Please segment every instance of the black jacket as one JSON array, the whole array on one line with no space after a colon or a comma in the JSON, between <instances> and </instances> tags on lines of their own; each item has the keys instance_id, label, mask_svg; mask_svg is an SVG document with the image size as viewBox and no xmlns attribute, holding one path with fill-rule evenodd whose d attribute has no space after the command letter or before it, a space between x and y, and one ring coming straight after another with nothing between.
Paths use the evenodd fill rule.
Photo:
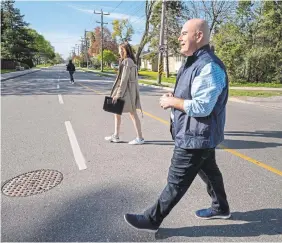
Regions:
<instances>
[{"instance_id":1,"label":"black jacket","mask_svg":"<svg viewBox=\"0 0 282 243\"><path fill-rule=\"evenodd\" d=\"M75 71L75 67L73 63L69 63L67 66L67 71Z\"/></svg>"}]
</instances>

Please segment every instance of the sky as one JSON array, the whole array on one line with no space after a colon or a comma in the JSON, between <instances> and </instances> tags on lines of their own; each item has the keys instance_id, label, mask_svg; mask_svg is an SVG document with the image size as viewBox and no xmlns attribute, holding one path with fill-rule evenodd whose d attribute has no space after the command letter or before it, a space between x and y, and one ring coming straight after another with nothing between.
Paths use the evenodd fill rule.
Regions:
<instances>
[{"instance_id":1,"label":"sky","mask_svg":"<svg viewBox=\"0 0 282 243\"><path fill-rule=\"evenodd\" d=\"M70 52L75 45L80 43L81 37L84 37L84 30L93 31L95 27L101 26L95 21L101 21L101 15L94 14L94 10L97 12L101 12L101 8L104 12L110 13L110 15L104 15L104 22L108 22L108 25L103 25L112 31L112 21L115 19L122 19L127 18L131 22L135 32L132 39L132 45L140 43L141 36L145 27L145 1L130 1L126 0L106 1L18 1L15 2L15 7L19 9L22 15L25 15L24 20L30 24L29 27L34 29L45 37L46 40L50 41L56 52L60 53L65 59L69 57Z\"/></svg>"}]
</instances>

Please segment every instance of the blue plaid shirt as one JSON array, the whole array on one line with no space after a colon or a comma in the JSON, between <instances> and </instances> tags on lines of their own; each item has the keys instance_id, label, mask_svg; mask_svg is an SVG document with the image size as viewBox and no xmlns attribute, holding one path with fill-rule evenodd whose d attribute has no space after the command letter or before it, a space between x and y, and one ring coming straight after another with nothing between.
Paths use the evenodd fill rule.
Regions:
<instances>
[{"instance_id":1,"label":"blue plaid shirt","mask_svg":"<svg viewBox=\"0 0 282 243\"><path fill-rule=\"evenodd\" d=\"M226 85L226 76L224 71L218 64L214 63L206 64L200 73L200 75L195 78L192 84L191 91L192 100L184 100L184 109L187 114L192 117L204 117L209 115L212 111L216 103L219 96ZM173 113L171 113L171 117L173 121Z\"/></svg>"}]
</instances>

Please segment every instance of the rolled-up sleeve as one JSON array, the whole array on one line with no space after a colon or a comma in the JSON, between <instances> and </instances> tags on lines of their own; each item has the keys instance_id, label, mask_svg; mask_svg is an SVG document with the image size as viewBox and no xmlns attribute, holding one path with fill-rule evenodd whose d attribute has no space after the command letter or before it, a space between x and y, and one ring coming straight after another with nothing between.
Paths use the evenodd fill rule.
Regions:
<instances>
[{"instance_id":1,"label":"rolled-up sleeve","mask_svg":"<svg viewBox=\"0 0 282 243\"><path fill-rule=\"evenodd\" d=\"M219 96L226 85L226 75L224 71L218 64L214 63L210 63L205 65L198 76L194 80L192 84L191 91L192 100L184 100L184 110L189 116L194 117L204 117L209 115L212 111L216 103Z\"/></svg>"}]
</instances>

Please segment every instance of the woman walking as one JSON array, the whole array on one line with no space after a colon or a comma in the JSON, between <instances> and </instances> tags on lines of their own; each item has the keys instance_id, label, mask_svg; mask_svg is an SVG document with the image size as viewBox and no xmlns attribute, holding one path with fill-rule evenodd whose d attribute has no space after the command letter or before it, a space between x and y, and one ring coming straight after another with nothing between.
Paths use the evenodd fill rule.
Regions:
<instances>
[{"instance_id":1,"label":"woman walking","mask_svg":"<svg viewBox=\"0 0 282 243\"><path fill-rule=\"evenodd\" d=\"M125 42L119 46L119 52L121 59L118 74L111 92L111 96L114 103L120 98L125 101L123 111L123 113L129 113L133 123L137 136L134 140L130 141L129 144L134 145L140 145L145 142L142 133L141 128L141 124L136 110L141 108L138 80L138 74L137 69L136 60L131 47L129 43ZM120 141L119 137L120 131L121 119L121 115L115 114L115 130L114 134L105 138L105 140L117 143Z\"/></svg>"}]
</instances>

